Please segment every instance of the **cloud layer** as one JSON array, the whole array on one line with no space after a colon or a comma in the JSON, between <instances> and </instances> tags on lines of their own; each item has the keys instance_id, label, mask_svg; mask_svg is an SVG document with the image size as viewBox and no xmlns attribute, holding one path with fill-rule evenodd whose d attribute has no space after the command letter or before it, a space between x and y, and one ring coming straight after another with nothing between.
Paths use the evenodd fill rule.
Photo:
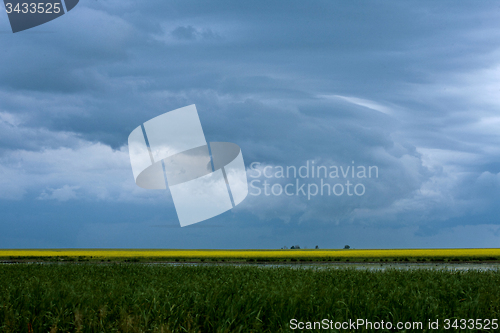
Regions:
<instances>
[{"instance_id":1,"label":"cloud layer","mask_svg":"<svg viewBox=\"0 0 500 333\"><path fill-rule=\"evenodd\" d=\"M6 15L0 16L2 46L0 76L0 203L5 209L3 241L10 247L44 246L155 247L277 247L321 239L322 247L342 247L341 236L350 237L353 247L401 247L400 237L410 246L438 246L461 247L466 234L472 235L467 246L496 246L498 239L498 201L500 190L500 123L498 94L500 85L499 12L494 1L475 4L448 2L403 3L395 1L360 6L342 2L263 2L241 3L217 1L209 5L198 2L138 2L113 0L83 3L57 20L22 33L10 34ZM143 190L134 185L128 158L127 136L137 126L161 113L196 103L207 140L236 142L241 148L248 169L253 161L265 166L301 166L312 160L317 165L377 165L380 177L363 181L367 192L362 196L250 196L233 211L206 222L207 228L175 229L177 217L169 193ZM20 224L24 230L47 226L36 238L19 234ZM78 212L79 218L70 224L65 217L66 211ZM65 233L74 233L70 242L61 241L61 224ZM288 179L273 179L273 183L287 184ZM381 241L368 241L366 235L374 235ZM324 235L335 235L330 245ZM88 211L94 206L97 216ZM243 232L247 238L236 237Z\"/></svg>"}]
</instances>

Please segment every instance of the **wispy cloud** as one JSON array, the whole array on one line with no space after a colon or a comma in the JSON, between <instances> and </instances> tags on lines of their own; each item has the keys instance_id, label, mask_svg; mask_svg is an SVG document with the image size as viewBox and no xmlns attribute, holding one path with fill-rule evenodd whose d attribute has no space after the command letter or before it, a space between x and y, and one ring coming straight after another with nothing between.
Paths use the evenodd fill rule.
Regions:
<instances>
[{"instance_id":1,"label":"wispy cloud","mask_svg":"<svg viewBox=\"0 0 500 333\"><path fill-rule=\"evenodd\" d=\"M393 115L394 113L393 109L371 100L359 98L357 97L352 97L337 95L319 95L320 98L333 99L339 99L344 100L350 103L357 105L389 115Z\"/></svg>"}]
</instances>

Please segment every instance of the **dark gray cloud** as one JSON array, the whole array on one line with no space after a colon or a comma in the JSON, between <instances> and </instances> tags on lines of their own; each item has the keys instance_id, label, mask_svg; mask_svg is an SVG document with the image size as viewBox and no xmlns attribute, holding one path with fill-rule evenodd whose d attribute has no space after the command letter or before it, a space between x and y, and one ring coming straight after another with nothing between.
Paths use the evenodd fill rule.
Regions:
<instances>
[{"instance_id":1,"label":"dark gray cloud","mask_svg":"<svg viewBox=\"0 0 500 333\"><path fill-rule=\"evenodd\" d=\"M225 227L241 219L237 226L208 233L212 240L201 242L208 247L238 247L224 238L249 227L249 240L269 234L255 246L268 247L288 236L304 232L311 241L325 230L351 232L363 227L379 235L397 229L414 244L435 244L439 233L453 246L452 234L466 232L476 225L481 236L495 223L500 168L498 90L500 85L499 38L500 8L492 0L479 3L433 2L406 3L395 1L359 4L327 1L250 2L218 1L208 3L179 1L142 2L112 0L81 3L72 12L48 24L17 34L1 33L0 72L0 199L19 202L6 223L12 223L23 205L46 204L49 216L56 220L60 210L82 211L82 220L72 228L80 233L79 244L121 246L128 240L140 247L154 232L144 220L155 220L151 217L106 225L121 203L138 201L138 211L161 210L168 221L177 219L168 193L147 193L134 187L125 146L130 131L150 118L188 104L196 104L208 141L232 141L241 146L247 167L256 160L264 165L303 165L307 160L326 165L378 165L381 177L367 181L367 194L361 198L250 197L234 211L219 217ZM108 243L101 236L121 228L137 233L140 224L142 239L134 241L125 231ZM87 216L83 208L91 202L101 205L102 217ZM378 247L400 246L397 240L382 237ZM27 227L44 219L22 216ZM182 231L193 245L200 235ZM12 232L13 244L26 242ZM53 244L50 236L38 244ZM167 246L155 237L158 247Z\"/></svg>"}]
</instances>

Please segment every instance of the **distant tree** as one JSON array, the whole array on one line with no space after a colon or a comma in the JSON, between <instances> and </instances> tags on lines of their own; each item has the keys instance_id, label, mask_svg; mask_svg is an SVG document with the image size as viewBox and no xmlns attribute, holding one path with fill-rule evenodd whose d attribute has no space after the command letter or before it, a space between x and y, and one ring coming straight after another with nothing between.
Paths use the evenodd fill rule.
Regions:
<instances>
[{"instance_id":1,"label":"distant tree","mask_svg":"<svg viewBox=\"0 0 500 333\"><path fill-rule=\"evenodd\" d=\"M288 249L288 247L287 246L283 246L282 250L283 249Z\"/></svg>"},{"instance_id":2,"label":"distant tree","mask_svg":"<svg viewBox=\"0 0 500 333\"><path fill-rule=\"evenodd\" d=\"M316 244L315 249L319 249L319 246L317 245Z\"/></svg>"},{"instance_id":3,"label":"distant tree","mask_svg":"<svg viewBox=\"0 0 500 333\"><path fill-rule=\"evenodd\" d=\"M349 245L345 245L344 248L345 249L350 249L350 246Z\"/></svg>"},{"instance_id":4,"label":"distant tree","mask_svg":"<svg viewBox=\"0 0 500 333\"><path fill-rule=\"evenodd\" d=\"M300 249L300 246L299 245L295 245L295 249Z\"/></svg>"},{"instance_id":5,"label":"distant tree","mask_svg":"<svg viewBox=\"0 0 500 333\"><path fill-rule=\"evenodd\" d=\"M291 246L290 249L295 249L295 246Z\"/></svg>"}]
</instances>

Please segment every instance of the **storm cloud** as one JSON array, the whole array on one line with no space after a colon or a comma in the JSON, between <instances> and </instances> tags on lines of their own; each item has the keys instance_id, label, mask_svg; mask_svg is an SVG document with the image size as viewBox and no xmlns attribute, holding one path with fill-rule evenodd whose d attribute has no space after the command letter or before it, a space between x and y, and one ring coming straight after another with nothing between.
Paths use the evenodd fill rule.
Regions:
<instances>
[{"instance_id":1,"label":"storm cloud","mask_svg":"<svg viewBox=\"0 0 500 333\"><path fill-rule=\"evenodd\" d=\"M262 1L243 3L228 1L199 2L110 0L81 2L72 12L44 25L12 35L6 15L0 15L0 147L0 206L3 210L1 243L6 247L85 247L278 248L284 245L342 247L347 240L352 247L495 247L500 239L497 202L500 194L500 10L496 2L405 2L391 1L356 4L339 1ZM195 226L180 229L169 191L145 191L134 184L126 143L128 135L138 125L162 113L196 103L207 141L229 141L240 145L249 175L253 161L265 166L301 166L314 160L315 165L377 165L379 177L362 180L367 192L362 196L250 196L235 209ZM272 179L283 186L292 179Z\"/></svg>"}]
</instances>

